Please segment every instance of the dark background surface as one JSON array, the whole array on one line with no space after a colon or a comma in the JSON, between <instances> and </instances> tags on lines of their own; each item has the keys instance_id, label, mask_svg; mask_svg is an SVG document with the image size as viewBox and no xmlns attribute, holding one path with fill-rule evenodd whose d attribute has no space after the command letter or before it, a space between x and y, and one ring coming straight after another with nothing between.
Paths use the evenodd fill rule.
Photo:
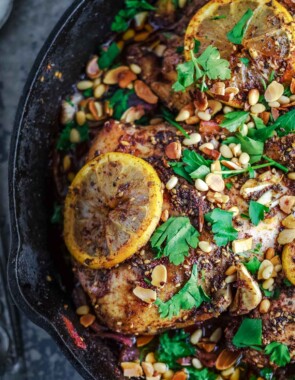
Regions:
<instances>
[{"instance_id":1,"label":"dark background surface","mask_svg":"<svg viewBox=\"0 0 295 380\"><path fill-rule=\"evenodd\" d=\"M17 312L11 299L7 298L4 288L5 263L9 248L7 177L9 148L9 142L17 106L24 85L31 67L39 51L50 32L65 10L74 0L15 0L12 13L8 21L0 31L0 235L0 273L1 277L0 284L0 380L7 380L80 380L81 378L67 361L47 333L31 323L25 316Z\"/></svg>"}]
</instances>

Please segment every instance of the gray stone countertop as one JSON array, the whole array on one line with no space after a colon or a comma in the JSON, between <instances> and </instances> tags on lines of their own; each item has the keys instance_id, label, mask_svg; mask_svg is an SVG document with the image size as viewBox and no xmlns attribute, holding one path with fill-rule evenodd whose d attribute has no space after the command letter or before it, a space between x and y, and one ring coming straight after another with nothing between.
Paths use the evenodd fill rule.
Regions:
<instances>
[{"instance_id":1,"label":"gray stone countertop","mask_svg":"<svg viewBox=\"0 0 295 380\"><path fill-rule=\"evenodd\" d=\"M13 10L8 21L0 31L0 242L3 246L2 258L0 249L0 258L4 259L8 252L9 242L8 213L7 174L9 147L9 142L17 106L22 90L31 67L39 51L50 32L65 10L74 0L63 0L59 1L49 0L15 0ZM1 346L0 349L0 380L80 380L81 378L68 362L47 333L31 323L24 315L20 314L18 323L23 347L23 356L13 367L5 369L5 375L1 369ZM1 326L1 280L0 282L0 328Z\"/></svg>"}]
</instances>

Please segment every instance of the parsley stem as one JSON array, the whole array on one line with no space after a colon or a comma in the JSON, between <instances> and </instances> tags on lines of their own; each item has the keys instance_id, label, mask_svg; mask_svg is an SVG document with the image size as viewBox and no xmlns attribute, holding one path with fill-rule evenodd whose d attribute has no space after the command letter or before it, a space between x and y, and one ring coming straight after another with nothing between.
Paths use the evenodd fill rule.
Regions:
<instances>
[{"instance_id":1,"label":"parsley stem","mask_svg":"<svg viewBox=\"0 0 295 380\"><path fill-rule=\"evenodd\" d=\"M274 166L282 170L283 172L288 173L288 168L282 165L265 155L262 156L262 157Z\"/></svg>"},{"instance_id":2,"label":"parsley stem","mask_svg":"<svg viewBox=\"0 0 295 380\"><path fill-rule=\"evenodd\" d=\"M184 129L181 125L172 119L167 114L167 112L164 108L162 111L162 115L167 122L168 122L179 130L186 138L190 139L190 137L189 135Z\"/></svg>"},{"instance_id":3,"label":"parsley stem","mask_svg":"<svg viewBox=\"0 0 295 380\"><path fill-rule=\"evenodd\" d=\"M237 174L235 175L242 174L248 172L252 170L256 170L262 168L270 166L275 166L273 165L277 164L274 160L274 163L270 162L264 164L253 166L251 166L247 168L239 170L235 170L221 171L215 171L212 173L217 174Z\"/></svg>"}]
</instances>

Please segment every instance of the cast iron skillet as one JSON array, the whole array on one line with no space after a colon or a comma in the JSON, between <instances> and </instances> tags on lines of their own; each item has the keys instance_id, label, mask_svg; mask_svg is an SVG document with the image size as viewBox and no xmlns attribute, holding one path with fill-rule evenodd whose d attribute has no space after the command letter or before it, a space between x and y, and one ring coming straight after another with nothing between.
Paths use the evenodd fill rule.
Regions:
<instances>
[{"instance_id":1,"label":"cast iron skillet","mask_svg":"<svg viewBox=\"0 0 295 380\"><path fill-rule=\"evenodd\" d=\"M49 160L53 139L56 138L61 98L71 92L71 85L76 82L84 64L88 58L106 38L110 30L111 21L118 10L122 6L123 0L77 0L64 15L45 44L33 67L19 105L12 139L9 171L11 232L12 240L8 268L8 276L11 293L16 303L32 321L46 330L58 343L65 355L85 379L111 380L122 379L116 360L107 344L99 340L93 342L84 328L80 327L69 297L54 277L56 272L50 251L49 236L50 216L52 212ZM62 81L54 76L55 71L59 71L63 74ZM53 281L48 281L48 275L53 277Z\"/></svg>"}]
</instances>

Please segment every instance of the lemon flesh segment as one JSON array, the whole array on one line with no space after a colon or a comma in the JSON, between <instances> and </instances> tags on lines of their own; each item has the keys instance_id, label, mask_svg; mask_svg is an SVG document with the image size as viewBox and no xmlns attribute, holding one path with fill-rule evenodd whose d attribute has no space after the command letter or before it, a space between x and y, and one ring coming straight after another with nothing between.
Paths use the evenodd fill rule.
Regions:
<instances>
[{"instance_id":1,"label":"lemon flesh segment","mask_svg":"<svg viewBox=\"0 0 295 380\"><path fill-rule=\"evenodd\" d=\"M295 241L293 241L293 242L286 245L284 247L282 255L282 264L285 275L290 282L294 285L295 285Z\"/></svg>"},{"instance_id":2,"label":"lemon flesh segment","mask_svg":"<svg viewBox=\"0 0 295 380\"><path fill-rule=\"evenodd\" d=\"M190 50L194 48L195 40L201 41L198 56L210 45L217 47L220 53L221 58L228 60L233 73L231 79L225 83L229 87L237 87L241 93L231 101L223 101L236 107L242 107L249 89L254 88L263 89L262 83L267 82L273 70L282 76L282 81L289 81L295 71L295 59L294 55L295 39L295 27L292 17L285 7L276 1L262 0L249 1L241 0L212 0L199 10L192 18L186 31L185 40L185 60L191 60ZM227 33L231 31L248 9L253 10L253 15L248 22L246 31L241 45L234 45L227 39ZM248 58L251 63L247 66L242 64L240 58Z\"/></svg>"},{"instance_id":3,"label":"lemon flesh segment","mask_svg":"<svg viewBox=\"0 0 295 380\"><path fill-rule=\"evenodd\" d=\"M66 245L70 252L77 261L93 269L110 268L130 257L148 242L158 223L161 215L163 200L161 181L153 167L145 161L129 154L112 152L97 157L85 165L79 172L71 185L65 202L64 223L64 233Z\"/></svg>"}]
</instances>

